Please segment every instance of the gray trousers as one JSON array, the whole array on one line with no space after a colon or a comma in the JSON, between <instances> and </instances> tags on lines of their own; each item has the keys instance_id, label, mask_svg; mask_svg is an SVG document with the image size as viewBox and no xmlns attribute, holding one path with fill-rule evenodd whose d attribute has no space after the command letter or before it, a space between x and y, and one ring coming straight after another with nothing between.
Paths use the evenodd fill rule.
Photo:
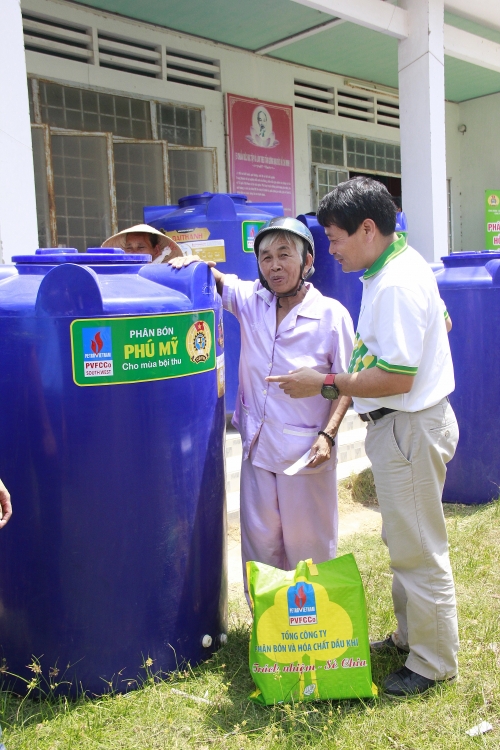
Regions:
<instances>
[{"instance_id":1,"label":"gray trousers","mask_svg":"<svg viewBox=\"0 0 500 750\"><path fill-rule=\"evenodd\" d=\"M454 583L449 559L447 535L442 506L442 494L446 473L446 464L454 455L458 441L459 431L454 411L446 398L429 409L411 413L398 411L367 425L366 452L371 462L383 522L382 537L388 547L393 575L392 593L397 625L393 638L397 645L410 649L406 667L430 679L444 679L457 675L458 631Z\"/></svg>"}]
</instances>

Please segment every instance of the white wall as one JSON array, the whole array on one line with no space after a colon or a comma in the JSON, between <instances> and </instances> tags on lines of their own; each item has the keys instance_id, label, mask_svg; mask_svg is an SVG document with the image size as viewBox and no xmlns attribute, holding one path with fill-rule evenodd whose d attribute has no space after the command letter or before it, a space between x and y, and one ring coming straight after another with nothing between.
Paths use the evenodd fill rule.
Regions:
<instances>
[{"instance_id":1,"label":"white wall","mask_svg":"<svg viewBox=\"0 0 500 750\"><path fill-rule=\"evenodd\" d=\"M25 52L28 74L63 83L114 92L130 96L203 107L205 146L217 147L219 191L227 191L224 93L229 92L294 106L294 78L329 87L345 85L343 77L274 60L150 25L132 21L58 0L22 0L23 10L110 32L120 36L166 45L171 49L220 60L222 92L213 91L103 68L97 65L68 61L33 52ZM453 250L477 250L483 248L484 189L500 189L500 150L497 137L500 119L500 94L459 104L446 103L446 131L447 177L451 179L452 193ZM311 179L309 133L311 127L364 137L399 143L399 131L393 128L295 108L294 114L295 168L297 213L311 210ZM26 215L27 205L33 218L34 189L28 184L17 203ZM20 165L30 146L24 134L20 143L16 142L10 154ZM1 86L14 86L14 77L3 75ZM12 166L0 169L0 175L10 175L16 170ZM9 139L23 130L16 125L8 135ZM23 90L18 98L26 109L27 99ZM466 124L467 132L462 136L458 130L458 124ZM11 94L4 93L0 101L11 101ZM3 0L2 9L17 1ZM3 205L14 199L12 192ZM19 91L23 85L22 81L15 84Z\"/></svg>"},{"instance_id":2,"label":"white wall","mask_svg":"<svg viewBox=\"0 0 500 750\"><path fill-rule=\"evenodd\" d=\"M452 250L456 252L462 249L461 192L461 144L462 136L458 130L458 126L460 122L459 105L451 102L446 102L445 112L446 128L446 157L447 179L451 181L451 201L452 223Z\"/></svg>"},{"instance_id":3,"label":"white wall","mask_svg":"<svg viewBox=\"0 0 500 750\"><path fill-rule=\"evenodd\" d=\"M467 129L464 135L460 137L462 202L462 250L484 250L484 190L489 189L500 190L500 93L465 102L459 105L459 124L464 124Z\"/></svg>"},{"instance_id":4,"label":"white wall","mask_svg":"<svg viewBox=\"0 0 500 750\"><path fill-rule=\"evenodd\" d=\"M87 26L95 26L121 36L166 45L172 49L220 60L222 92L211 91L157 79L101 68L97 65L63 60L34 52L26 52L28 74L63 83L106 90L126 95L203 107L205 122L205 146L217 147L219 191L228 190L226 171L224 112L224 93L228 92L294 106L294 78L331 87L344 85L344 78L260 56L220 44L205 42L197 38L69 4L58 0L22 0L23 10ZM311 210L310 160L308 128L311 126L359 136L399 143L399 131L391 127L352 120L318 112L294 109L294 120L296 199L297 212Z\"/></svg>"}]
</instances>

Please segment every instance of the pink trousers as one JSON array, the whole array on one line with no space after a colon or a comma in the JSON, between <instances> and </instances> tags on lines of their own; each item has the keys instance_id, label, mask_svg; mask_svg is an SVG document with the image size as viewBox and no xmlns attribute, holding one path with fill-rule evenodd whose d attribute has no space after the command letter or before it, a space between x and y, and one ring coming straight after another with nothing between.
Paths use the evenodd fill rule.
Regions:
<instances>
[{"instance_id":1,"label":"pink trousers","mask_svg":"<svg viewBox=\"0 0 500 750\"><path fill-rule=\"evenodd\" d=\"M336 470L321 472L317 474L299 474L292 476L277 474L255 466L248 459L242 461L240 485L240 514L242 558L245 593L248 601L248 587L246 575L246 561L257 561L285 570L294 569L299 561L311 558L316 563L335 558L338 538L338 518Z\"/></svg>"}]
</instances>

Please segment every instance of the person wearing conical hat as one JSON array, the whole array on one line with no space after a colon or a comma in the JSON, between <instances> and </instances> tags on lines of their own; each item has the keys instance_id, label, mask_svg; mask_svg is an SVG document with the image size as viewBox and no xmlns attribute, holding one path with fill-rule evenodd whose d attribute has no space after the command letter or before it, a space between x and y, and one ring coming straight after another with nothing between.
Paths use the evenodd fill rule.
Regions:
<instances>
[{"instance_id":1,"label":"person wearing conical hat","mask_svg":"<svg viewBox=\"0 0 500 750\"><path fill-rule=\"evenodd\" d=\"M139 254L149 253L152 257L152 263L161 263L166 262L175 257L181 257L183 254L179 245L169 237L165 235L160 231L149 225L145 224L139 224L119 232L106 239L100 247L113 247L122 248L126 253Z\"/></svg>"}]
</instances>

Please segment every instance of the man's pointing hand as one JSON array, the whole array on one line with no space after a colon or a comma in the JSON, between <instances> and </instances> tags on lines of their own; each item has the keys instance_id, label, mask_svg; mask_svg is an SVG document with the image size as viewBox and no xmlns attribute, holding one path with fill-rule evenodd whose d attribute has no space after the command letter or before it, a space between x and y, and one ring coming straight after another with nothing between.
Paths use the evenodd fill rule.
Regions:
<instances>
[{"instance_id":1,"label":"man's pointing hand","mask_svg":"<svg viewBox=\"0 0 500 750\"><path fill-rule=\"evenodd\" d=\"M325 378L325 375L311 368L305 367L300 368L289 372L289 374L283 375L269 376L265 378L266 381L280 383L279 387L288 395L292 398L304 398L319 395Z\"/></svg>"}]
</instances>

